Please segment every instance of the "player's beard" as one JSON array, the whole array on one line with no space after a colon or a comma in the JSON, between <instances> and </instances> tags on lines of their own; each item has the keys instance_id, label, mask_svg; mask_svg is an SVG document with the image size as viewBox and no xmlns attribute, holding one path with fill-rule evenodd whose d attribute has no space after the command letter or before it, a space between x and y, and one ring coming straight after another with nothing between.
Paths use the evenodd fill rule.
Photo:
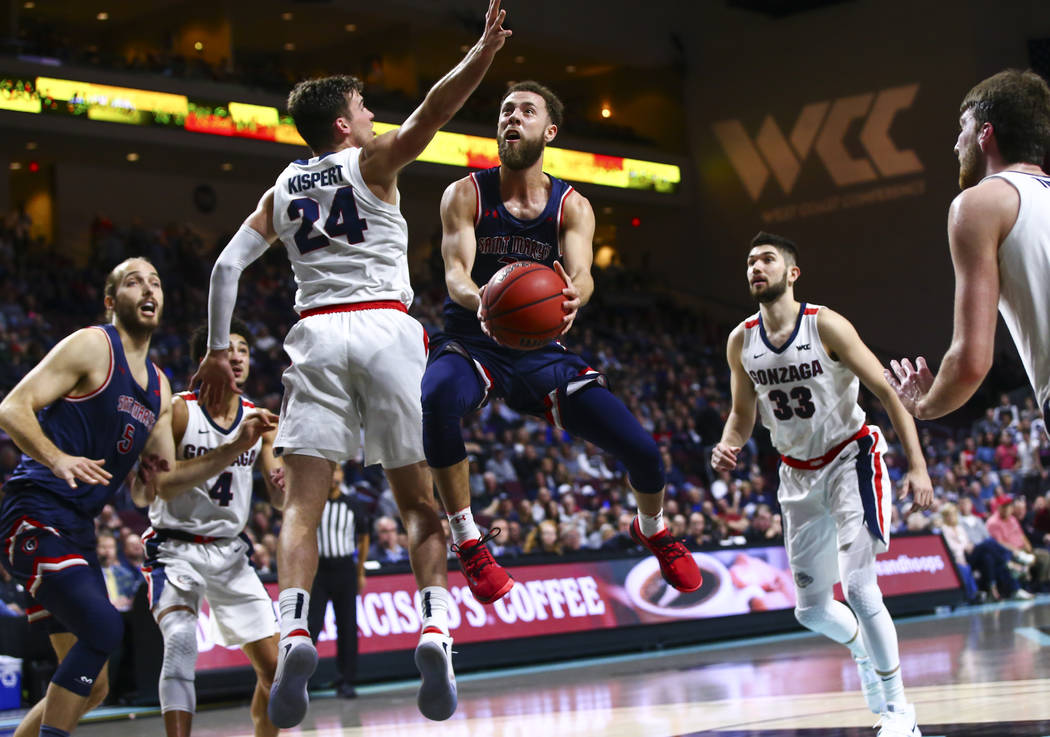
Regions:
<instances>
[{"instance_id":1,"label":"player's beard","mask_svg":"<svg viewBox=\"0 0 1050 737\"><path fill-rule=\"evenodd\" d=\"M781 297L785 292L787 287L787 271L781 280L777 282L768 282L762 291L756 293L752 286L751 292L759 303L770 303L775 301Z\"/></svg>"},{"instance_id":2,"label":"player's beard","mask_svg":"<svg viewBox=\"0 0 1050 737\"><path fill-rule=\"evenodd\" d=\"M520 138L516 146L509 146L505 138L500 139L498 151L501 164L512 170L524 170L533 165L541 157L546 143L541 136L532 140Z\"/></svg>"},{"instance_id":3,"label":"player's beard","mask_svg":"<svg viewBox=\"0 0 1050 737\"><path fill-rule=\"evenodd\" d=\"M982 160L982 152L975 141L960 152L959 161L960 165L959 178L959 185L961 190L965 190L979 183L983 177L984 162Z\"/></svg>"},{"instance_id":4,"label":"player's beard","mask_svg":"<svg viewBox=\"0 0 1050 737\"><path fill-rule=\"evenodd\" d=\"M114 306L114 313L121 326L132 337L138 339L149 339L156 326L143 321L137 302L118 300ZM159 322L162 309L161 303L156 301L155 321Z\"/></svg>"}]
</instances>

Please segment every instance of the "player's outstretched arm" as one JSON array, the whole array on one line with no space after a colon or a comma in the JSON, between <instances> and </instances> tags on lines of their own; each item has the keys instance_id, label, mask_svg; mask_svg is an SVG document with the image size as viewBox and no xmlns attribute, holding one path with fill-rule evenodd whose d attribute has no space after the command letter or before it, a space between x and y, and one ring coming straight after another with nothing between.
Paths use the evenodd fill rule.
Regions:
<instances>
[{"instance_id":1,"label":"player's outstretched arm","mask_svg":"<svg viewBox=\"0 0 1050 737\"><path fill-rule=\"evenodd\" d=\"M757 409L757 392L742 363L741 356L745 327L740 323L731 334L727 343L727 361L731 370L731 384L732 408L726 422L720 442L713 449L711 463L716 470L727 471L736 468L738 452L750 437L754 428Z\"/></svg>"},{"instance_id":2,"label":"player's outstretched arm","mask_svg":"<svg viewBox=\"0 0 1050 737\"><path fill-rule=\"evenodd\" d=\"M58 343L7 395L0 404L0 428L7 432L21 451L46 466L58 477L66 481L74 489L79 481L89 484L107 484L112 475L103 468L104 460L70 456L59 449L45 434L37 418L38 411L67 395L84 395L95 391L106 381L110 368L111 355L108 339L100 329L86 328L75 332Z\"/></svg>"},{"instance_id":3,"label":"player's outstretched arm","mask_svg":"<svg viewBox=\"0 0 1050 737\"><path fill-rule=\"evenodd\" d=\"M559 262L555 262L555 269L566 282L566 289L562 291L566 299L563 305L566 313L562 334L567 333L571 327L581 306L588 303L593 293L594 285L591 271L593 262L593 241L595 226L595 220L593 210L587 198L575 191L564 202L562 226L560 236L564 267Z\"/></svg>"},{"instance_id":4,"label":"player's outstretched arm","mask_svg":"<svg viewBox=\"0 0 1050 737\"><path fill-rule=\"evenodd\" d=\"M271 187L262 197L255 211L245 221L220 254L213 268L210 283L208 307L208 351L190 382L190 387L198 387L198 400L210 410L219 411L231 393L239 394L229 362L229 327L237 297L239 279L243 269L260 257L277 238L273 223L273 191Z\"/></svg>"},{"instance_id":5,"label":"player's outstretched arm","mask_svg":"<svg viewBox=\"0 0 1050 737\"><path fill-rule=\"evenodd\" d=\"M127 480L132 500L135 505L141 507L149 505L158 495L158 481L160 476L175 466L175 445L176 441L173 437L173 405L170 384L166 376L159 373L161 396L161 410L147 440L136 466L129 475ZM179 398L178 401L182 403L183 415L178 435L180 439L185 428L185 403Z\"/></svg>"},{"instance_id":6,"label":"player's outstretched arm","mask_svg":"<svg viewBox=\"0 0 1050 737\"><path fill-rule=\"evenodd\" d=\"M818 332L827 352L836 357L878 398L887 412L901 442L909 462L909 470L901 486L901 496L911 493L915 503L914 509L927 509L933 501L933 490L914 421L884 377L882 367L878 359L863 342L852 324L841 315L824 307L818 315Z\"/></svg>"},{"instance_id":7,"label":"player's outstretched arm","mask_svg":"<svg viewBox=\"0 0 1050 737\"><path fill-rule=\"evenodd\" d=\"M908 360L894 361L884 375L910 413L920 419L935 419L958 409L976 392L992 364L999 292L998 248L1015 223L1019 199L1016 190L1005 180L996 178L987 180L957 196L949 210L948 227L949 242L956 282L952 341L935 378L921 356L914 365Z\"/></svg>"},{"instance_id":8,"label":"player's outstretched arm","mask_svg":"<svg viewBox=\"0 0 1050 737\"><path fill-rule=\"evenodd\" d=\"M171 464L170 470L159 474L155 483L156 495L165 500L171 499L188 490L198 486L215 477L224 471L242 454L250 450L263 434L276 428L277 416L267 410L257 409L245 414L237 433L230 441L209 452L191 459L178 461ZM169 426L169 447L173 461L175 451Z\"/></svg>"},{"instance_id":9,"label":"player's outstretched arm","mask_svg":"<svg viewBox=\"0 0 1050 737\"><path fill-rule=\"evenodd\" d=\"M500 9L500 0L490 0L482 35L462 60L433 86L421 104L398 129L377 137L365 145L360 157L362 175L366 183L386 188L392 186L399 171L418 157L440 128L446 124L462 106L483 78L496 54L512 32L501 27L507 11Z\"/></svg>"}]
</instances>

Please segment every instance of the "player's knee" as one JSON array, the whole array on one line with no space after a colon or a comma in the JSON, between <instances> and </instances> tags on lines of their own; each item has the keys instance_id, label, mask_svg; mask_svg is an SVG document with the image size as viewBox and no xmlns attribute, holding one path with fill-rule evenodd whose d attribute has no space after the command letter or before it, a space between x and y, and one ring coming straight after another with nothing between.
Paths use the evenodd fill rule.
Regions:
<instances>
[{"instance_id":1,"label":"player's knee","mask_svg":"<svg viewBox=\"0 0 1050 737\"><path fill-rule=\"evenodd\" d=\"M821 619L820 607L814 606L810 606L804 607L796 606L794 613L796 620L804 627L812 631L818 631Z\"/></svg>"},{"instance_id":2,"label":"player's knee","mask_svg":"<svg viewBox=\"0 0 1050 737\"><path fill-rule=\"evenodd\" d=\"M848 603L859 618L869 619L881 612L884 607L883 597L877 584L866 576L852 574L848 576L845 588L845 596Z\"/></svg>"},{"instance_id":3,"label":"player's knee","mask_svg":"<svg viewBox=\"0 0 1050 737\"><path fill-rule=\"evenodd\" d=\"M198 654L196 634L197 617L191 612L184 610L174 610L162 617L159 624L164 642L164 654L161 672L162 678L171 678L192 681Z\"/></svg>"}]
</instances>

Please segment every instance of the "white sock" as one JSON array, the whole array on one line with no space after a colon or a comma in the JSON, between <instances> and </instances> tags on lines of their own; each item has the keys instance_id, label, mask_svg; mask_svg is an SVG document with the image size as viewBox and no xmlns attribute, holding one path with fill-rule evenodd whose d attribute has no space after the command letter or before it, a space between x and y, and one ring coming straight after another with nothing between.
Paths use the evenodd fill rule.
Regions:
<instances>
[{"instance_id":1,"label":"white sock","mask_svg":"<svg viewBox=\"0 0 1050 737\"><path fill-rule=\"evenodd\" d=\"M448 623L449 593L447 589L437 586L429 586L420 590L421 597L420 604L422 619L421 629L425 631L428 627L434 627L438 629L445 635L449 635Z\"/></svg>"},{"instance_id":2,"label":"white sock","mask_svg":"<svg viewBox=\"0 0 1050 737\"><path fill-rule=\"evenodd\" d=\"M449 524L453 538L453 544L460 545L466 541L480 539L481 533L474 520L470 507L469 506L452 514L448 515Z\"/></svg>"},{"instance_id":3,"label":"white sock","mask_svg":"<svg viewBox=\"0 0 1050 737\"><path fill-rule=\"evenodd\" d=\"M648 538L657 534L665 528L662 509L655 515L652 516L642 513L639 509L638 514L639 524L642 535Z\"/></svg>"},{"instance_id":4,"label":"white sock","mask_svg":"<svg viewBox=\"0 0 1050 737\"><path fill-rule=\"evenodd\" d=\"M863 641L860 630L858 625L856 633L851 640L843 644L849 649L852 656L855 660L869 657Z\"/></svg>"},{"instance_id":5,"label":"white sock","mask_svg":"<svg viewBox=\"0 0 1050 737\"><path fill-rule=\"evenodd\" d=\"M895 710L900 711L904 709L907 705L907 701L905 697L900 665L898 665L891 673L887 674L879 673L882 680L884 697L887 704L894 706Z\"/></svg>"},{"instance_id":6,"label":"white sock","mask_svg":"<svg viewBox=\"0 0 1050 737\"><path fill-rule=\"evenodd\" d=\"M298 588L288 588L280 591L279 598L280 626L280 634L283 639L296 630L304 630L309 637L309 631L307 619L310 601L309 592Z\"/></svg>"}]
</instances>

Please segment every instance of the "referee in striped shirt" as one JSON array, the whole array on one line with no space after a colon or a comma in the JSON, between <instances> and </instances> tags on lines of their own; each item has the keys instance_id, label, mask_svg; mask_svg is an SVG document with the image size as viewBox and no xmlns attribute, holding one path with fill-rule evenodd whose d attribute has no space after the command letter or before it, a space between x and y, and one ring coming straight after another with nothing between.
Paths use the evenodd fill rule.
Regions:
<instances>
[{"instance_id":1,"label":"referee in striped shirt","mask_svg":"<svg viewBox=\"0 0 1050 737\"><path fill-rule=\"evenodd\" d=\"M312 588L308 618L308 626L315 644L325 625L324 620L328 602L332 601L337 631L337 653L336 664L339 676L336 687L337 695L344 698L356 698L355 683L358 653L356 612L356 597L365 587L365 564L369 549L371 521L366 507L358 496L344 493L342 486L344 475L342 467L337 464L333 477L332 484L317 533L319 554L318 567Z\"/></svg>"}]
</instances>

